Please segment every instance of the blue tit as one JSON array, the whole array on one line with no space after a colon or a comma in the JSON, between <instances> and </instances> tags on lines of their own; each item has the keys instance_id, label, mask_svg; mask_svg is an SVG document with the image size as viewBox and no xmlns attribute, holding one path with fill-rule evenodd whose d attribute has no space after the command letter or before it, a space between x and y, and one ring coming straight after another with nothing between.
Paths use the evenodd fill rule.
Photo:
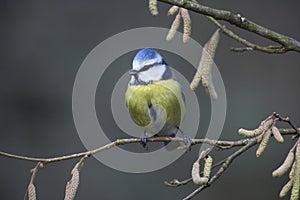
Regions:
<instances>
[{"instance_id":1,"label":"blue tit","mask_svg":"<svg viewBox=\"0 0 300 200\"><path fill-rule=\"evenodd\" d=\"M179 82L175 80L172 70L164 60L160 54L154 50L149 48L146 48L139 51L134 58L132 64L132 69L129 73L131 76L125 96L127 106L130 114L134 122L143 129L144 134L140 141L146 145L146 138L153 136L167 136L174 137L178 131L185 112L185 95L183 88Z\"/></svg>"}]
</instances>

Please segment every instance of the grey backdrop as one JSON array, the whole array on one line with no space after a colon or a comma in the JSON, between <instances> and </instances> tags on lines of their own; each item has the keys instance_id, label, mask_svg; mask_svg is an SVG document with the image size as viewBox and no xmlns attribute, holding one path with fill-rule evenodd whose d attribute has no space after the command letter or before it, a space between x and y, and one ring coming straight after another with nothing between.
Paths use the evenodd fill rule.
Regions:
<instances>
[{"instance_id":1,"label":"grey backdrop","mask_svg":"<svg viewBox=\"0 0 300 200\"><path fill-rule=\"evenodd\" d=\"M95 46L108 37L128 29L147 26L169 27L172 19L166 16L169 5L159 3L160 16L152 18L147 9L147 1L136 0L118 1L83 1L79 0L51 1L1 1L0 3L0 117L0 150L13 153L41 157L56 156L85 150L78 137L73 123L71 101L73 82L80 64L86 56ZM228 110L222 139L238 139L237 129L241 127L254 128L266 116L275 111L288 116L298 125L300 125L299 103L300 99L299 90L300 55L292 52L282 55L269 55L259 52L231 53L228 48L239 44L222 35L215 61L224 79L228 100ZM180 199L197 188L191 184L178 188L167 188L162 182L176 178L182 179L189 177L191 165L198 152L194 149L166 168L155 172L144 174L128 174L108 168L93 158L87 159L81 174L81 182L76 199ZM237 159L219 181L215 183L196 198L211 199L249 200L254 199L278 199L279 190L287 180L286 176L280 179L271 178L271 173L283 160L291 144L287 137L285 144L281 145L272 141L261 158L255 159L255 149L252 149ZM258 1L241 1L230 0L226 1L200 1L204 4L237 12L260 24L299 39L300 33L299 1ZM34 163L0 157L0 199L22 199L30 178L29 170ZM37 187L38 199L63 199L65 186L70 177L70 171L76 161L71 160L58 163L49 164L39 172L35 183ZM203 45L216 28L203 16L192 13L192 37ZM133 52L113 63L102 84L114 84L109 82L121 74L112 72L129 68ZM100 85L97 95L97 106L99 120L109 112L101 114L101 94L106 98L110 95L109 91ZM162 52L166 59L177 64L179 71L186 62L167 52ZM232 29L246 36L249 40L269 44L265 40L234 28ZM208 100L202 87L197 92L202 103L209 105ZM217 152L212 156L219 160L233 151ZM106 128L114 134L115 123L108 120ZM204 119L205 114L201 113L203 121L199 134L206 129L208 121ZM191 80L192 72L187 70L184 74ZM201 108L201 112L210 112ZM136 146L128 149L141 148ZM110 138L116 138L115 134Z\"/></svg>"}]
</instances>

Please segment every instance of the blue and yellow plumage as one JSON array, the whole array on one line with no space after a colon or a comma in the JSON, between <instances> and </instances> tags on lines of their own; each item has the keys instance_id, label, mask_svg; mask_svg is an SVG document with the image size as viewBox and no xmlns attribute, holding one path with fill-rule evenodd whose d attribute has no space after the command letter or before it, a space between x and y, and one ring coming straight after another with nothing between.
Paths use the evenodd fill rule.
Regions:
<instances>
[{"instance_id":1,"label":"blue and yellow plumage","mask_svg":"<svg viewBox=\"0 0 300 200\"><path fill-rule=\"evenodd\" d=\"M185 113L185 99L184 92L181 85L174 78L172 70L159 54L153 49L146 48L139 51L134 58L132 65L132 69L130 72L131 77L125 97L128 108L133 121L144 130L145 136L148 137L155 135L164 136L175 136Z\"/></svg>"}]
</instances>

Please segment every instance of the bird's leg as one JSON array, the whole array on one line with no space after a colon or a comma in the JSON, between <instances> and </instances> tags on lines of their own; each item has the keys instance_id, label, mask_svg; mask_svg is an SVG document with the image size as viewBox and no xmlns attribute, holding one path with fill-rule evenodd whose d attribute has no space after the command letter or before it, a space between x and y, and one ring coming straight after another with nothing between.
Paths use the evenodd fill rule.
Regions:
<instances>
[{"instance_id":1,"label":"bird's leg","mask_svg":"<svg viewBox=\"0 0 300 200\"><path fill-rule=\"evenodd\" d=\"M182 134L184 140L184 144L188 147L189 150L191 150L192 140L190 136L186 134L178 127L177 126L178 131Z\"/></svg>"},{"instance_id":2,"label":"bird's leg","mask_svg":"<svg viewBox=\"0 0 300 200\"><path fill-rule=\"evenodd\" d=\"M148 150L147 141L147 137L145 131L140 139L140 142L144 149L145 148L147 150Z\"/></svg>"}]
</instances>

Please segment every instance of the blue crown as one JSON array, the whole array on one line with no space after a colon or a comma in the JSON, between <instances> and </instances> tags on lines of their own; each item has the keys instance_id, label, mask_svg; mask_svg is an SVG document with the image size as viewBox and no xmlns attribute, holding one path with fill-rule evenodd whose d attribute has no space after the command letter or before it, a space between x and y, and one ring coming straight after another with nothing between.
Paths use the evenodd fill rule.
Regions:
<instances>
[{"instance_id":1,"label":"blue crown","mask_svg":"<svg viewBox=\"0 0 300 200\"><path fill-rule=\"evenodd\" d=\"M133 59L139 62L141 62L147 60L157 59L161 60L162 58L160 54L154 50L149 48L145 48L141 50L140 50Z\"/></svg>"},{"instance_id":2,"label":"blue crown","mask_svg":"<svg viewBox=\"0 0 300 200\"><path fill-rule=\"evenodd\" d=\"M160 54L156 51L150 48L145 48L141 50L136 54L136 55L133 60L133 64L135 64L139 66L143 65L146 62L152 59L153 63L148 63L149 64L154 64L154 63L163 64L167 66L169 65L164 61L164 60Z\"/></svg>"}]
</instances>

